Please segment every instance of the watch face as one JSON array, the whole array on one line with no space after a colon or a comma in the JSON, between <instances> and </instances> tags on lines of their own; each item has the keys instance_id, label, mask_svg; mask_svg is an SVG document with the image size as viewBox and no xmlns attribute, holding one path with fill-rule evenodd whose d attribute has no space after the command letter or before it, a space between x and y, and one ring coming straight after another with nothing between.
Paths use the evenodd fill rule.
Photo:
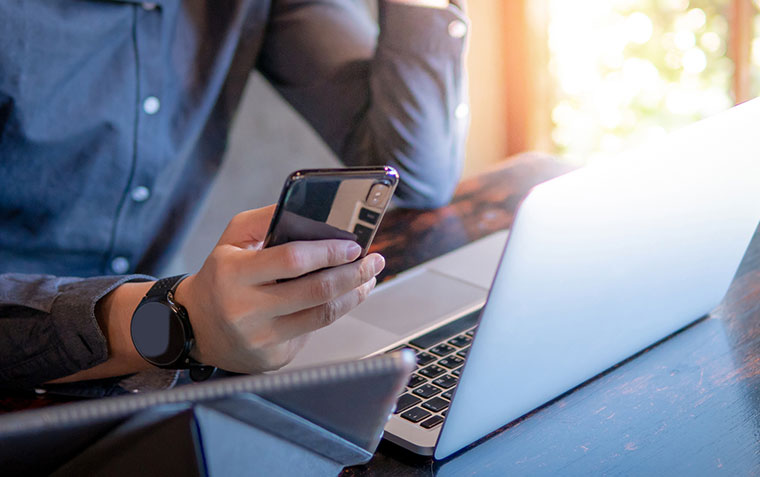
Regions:
<instances>
[{"instance_id":1,"label":"watch face","mask_svg":"<svg viewBox=\"0 0 760 477\"><path fill-rule=\"evenodd\" d=\"M179 319L168 305L160 302L148 302L138 307L132 319L131 326L131 332L134 345L140 354L147 360L157 365L171 365L178 359L184 349L186 337Z\"/></svg>"}]
</instances>

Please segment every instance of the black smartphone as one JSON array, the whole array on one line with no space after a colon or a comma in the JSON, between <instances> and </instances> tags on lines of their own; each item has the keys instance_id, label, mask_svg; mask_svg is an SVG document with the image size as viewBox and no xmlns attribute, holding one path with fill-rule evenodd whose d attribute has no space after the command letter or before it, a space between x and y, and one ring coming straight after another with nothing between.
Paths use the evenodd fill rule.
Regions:
<instances>
[{"instance_id":1,"label":"black smartphone","mask_svg":"<svg viewBox=\"0 0 760 477\"><path fill-rule=\"evenodd\" d=\"M390 166L356 167L336 169L309 169L296 171L287 178L280 197L263 246L269 247L292 241L305 240L340 239L355 240L362 248L361 257L365 256L384 214L388 207L399 180L398 172Z\"/></svg>"}]
</instances>

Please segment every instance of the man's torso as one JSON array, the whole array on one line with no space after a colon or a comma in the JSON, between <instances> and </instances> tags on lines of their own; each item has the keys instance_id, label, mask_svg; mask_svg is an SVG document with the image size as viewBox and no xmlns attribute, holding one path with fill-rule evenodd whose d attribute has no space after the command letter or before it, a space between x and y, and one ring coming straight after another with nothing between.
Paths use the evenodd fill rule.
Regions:
<instances>
[{"instance_id":1,"label":"man's torso","mask_svg":"<svg viewBox=\"0 0 760 477\"><path fill-rule=\"evenodd\" d=\"M0 270L82 276L113 273L155 272L179 238L218 167L226 142L227 130L246 81L261 48L271 2L240 0L223 4L166 0L154 4L131 2L20 0L0 3L0 140Z\"/></svg>"}]
</instances>

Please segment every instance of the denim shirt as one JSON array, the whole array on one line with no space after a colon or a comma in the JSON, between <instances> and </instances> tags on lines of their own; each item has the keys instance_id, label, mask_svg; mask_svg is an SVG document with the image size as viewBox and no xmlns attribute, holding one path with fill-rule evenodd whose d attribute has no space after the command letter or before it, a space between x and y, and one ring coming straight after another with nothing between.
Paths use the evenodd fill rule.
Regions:
<instances>
[{"instance_id":1,"label":"denim shirt","mask_svg":"<svg viewBox=\"0 0 760 477\"><path fill-rule=\"evenodd\" d=\"M346 165L389 164L399 169L402 181L396 194L403 206L435 207L449 200L460 174L468 119L462 60L468 26L459 2L443 10L380 2L378 23L373 21L358 0L164 0L148 3L132 1L4 0L0 3L0 387L29 387L94 366L108 359L107 345L94 317L95 302L125 281L147 279L165 264L188 226L221 163L228 131L250 71L255 67L312 126Z\"/></svg>"}]
</instances>

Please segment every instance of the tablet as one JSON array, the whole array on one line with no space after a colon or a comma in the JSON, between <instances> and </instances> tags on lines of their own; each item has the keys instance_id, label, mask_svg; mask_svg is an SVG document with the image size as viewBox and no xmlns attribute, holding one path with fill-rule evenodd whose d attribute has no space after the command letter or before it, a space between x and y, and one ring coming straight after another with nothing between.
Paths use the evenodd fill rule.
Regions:
<instances>
[{"instance_id":1,"label":"tablet","mask_svg":"<svg viewBox=\"0 0 760 477\"><path fill-rule=\"evenodd\" d=\"M19 472L46 473L53 471L119 428L147 413L171 415L199 406L225 415L291 442L301 441L300 446L318 445L320 454L349 466L359 454L372 455L382 435L383 428L394 408L397 397L403 389L416 362L413 351L406 350L358 361L340 363L300 370L251 376L228 377L208 382L190 384L167 390L84 401L13 413L0 416L0 468L12 474ZM351 443L331 448L330 440Z\"/></svg>"}]
</instances>

